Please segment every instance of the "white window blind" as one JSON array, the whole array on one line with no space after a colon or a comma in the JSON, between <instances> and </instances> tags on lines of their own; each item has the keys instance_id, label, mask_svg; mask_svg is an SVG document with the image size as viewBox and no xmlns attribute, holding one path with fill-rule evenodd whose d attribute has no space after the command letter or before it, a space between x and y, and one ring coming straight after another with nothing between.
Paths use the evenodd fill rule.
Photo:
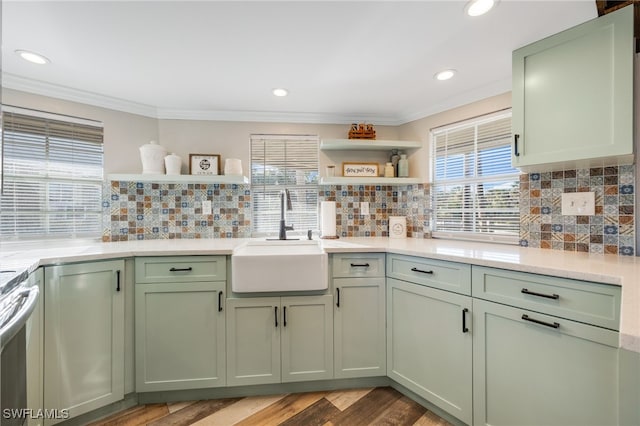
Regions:
<instances>
[{"instance_id":1,"label":"white window blind","mask_svg":"<svg viewBox=\"0 0 640 426\"><path fill-rule=\"evenodd\" d=\"M292 211L285 211L287 225L293 225L295 230L287 233L305 232L310 229L318 230L318 136L278 135L251 135L251 179L253 210L253 232L255 236L271 234L277 235L279 230L280 216L280 192L285 189L289 190L292 207Z\"/></svg>"},{"instance_id":2,"label":"white window blind","mask_svg":"<svg viewBox=\"0 0 640 426\"><path fill-rule=\"evenodd\" d=\"M477 239L509 243L517 243L519 230L519 171L511 167L511 110L500 112L432 130L433 183L432 188L434 207L434 236L444 238L454 238Z\"/></svg>"},{"instance_id":3,"label":"white window blind","mask_svg":"<svg viewBox=\"0 0 640 426\"><path fill-rule=\"evenodd\" d=\"M101 207L103 168L103 129L100 123L87 120L69 118L46 113L15 111L10 109L2 114L3 191L0 200L0 235L4 239L26 239L46 237L98 237L101 233Z\"/></svg>"}]
</instances>

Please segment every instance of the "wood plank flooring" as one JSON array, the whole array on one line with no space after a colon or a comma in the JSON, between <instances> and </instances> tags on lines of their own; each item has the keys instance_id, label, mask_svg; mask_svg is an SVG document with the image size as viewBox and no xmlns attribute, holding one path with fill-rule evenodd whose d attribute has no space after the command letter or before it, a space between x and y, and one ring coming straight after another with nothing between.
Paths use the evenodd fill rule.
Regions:
<instances>
[{"instance_id":1,"label":"wood plank flooring","mask_svg":"<svg viewBox=\"0 0 640 426\"><path fill-rule=\"evenodd\" d=\"M451 424L388 386L376 388L316 392L184 402L165 404L152 404L133 407L92 424L92 426L135 426L140 425L163 426L186 426L190 425L207 426L263 426L267 425L298 426L343 426L376 425L415 426L451 426Z\"/></svg>"}]
</instances>

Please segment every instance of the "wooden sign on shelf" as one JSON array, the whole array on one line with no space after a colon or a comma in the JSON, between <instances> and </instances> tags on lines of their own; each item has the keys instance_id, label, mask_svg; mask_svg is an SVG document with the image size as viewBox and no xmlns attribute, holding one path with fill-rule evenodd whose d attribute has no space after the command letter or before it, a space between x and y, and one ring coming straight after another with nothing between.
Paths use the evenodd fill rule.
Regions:
<instances>
[{"instance_id":1,"label":"wooden sign on shelf","mask_svg":"<svg viewBox=\"0 0 640 426\"><path fill-rule=\"evenodd\" d=\"M348 134L348 139L367 139L376 140L376 133L373 125L371 124L359 123L361 124L353 123L350 130Z\"/></svg>"}]
</instances>

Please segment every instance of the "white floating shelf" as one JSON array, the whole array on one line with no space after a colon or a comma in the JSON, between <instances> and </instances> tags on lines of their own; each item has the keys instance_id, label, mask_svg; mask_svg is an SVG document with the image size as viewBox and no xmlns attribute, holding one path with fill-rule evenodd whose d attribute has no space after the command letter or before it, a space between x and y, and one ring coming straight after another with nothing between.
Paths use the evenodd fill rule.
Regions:
<instances>
[{"instance_id":1,"label":"white floating shelf","mask_svg":"<svg viewBox=\"0 0 640 426\"><path fill-rule=\"evenodd\" d=\"M369 185L373 184L390 185L402 185L417 184L421 183L421 178L396 178L374 177L322 177L319 184L326 185L363 185L361 184Z\"/></svg>"},{"instance_id":2,"label":"white floating shelf","mask_svg":"<svg viewBox=\"0 0 640 426\"><path fill-rule=\"evenodd\" d=\"M422 143L418 141L379 140L346 139L323 139L320 143L320 150L380 150L403 149L413 149L422 147Z\"/></svg>"},{"instance_id":3,"label":"white floating shelf","mask_svg":"<svg viewBox=\"0 0 640 426\"><path fill-rule=\"evenodd\" d=\"M197 183L214 184L218 183L223 184L245 184L249 183L248 177L242 176L214 175L174 175L152 174L111 174L106 177L111 181L130 181L141 182L164 183Z\"/></svg>"}]
</instances>

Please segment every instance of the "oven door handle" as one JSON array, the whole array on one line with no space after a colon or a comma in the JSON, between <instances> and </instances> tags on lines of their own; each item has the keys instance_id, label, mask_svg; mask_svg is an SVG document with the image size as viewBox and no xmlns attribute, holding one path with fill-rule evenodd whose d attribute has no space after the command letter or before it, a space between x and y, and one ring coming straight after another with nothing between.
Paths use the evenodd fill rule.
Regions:
<instances>
[{"instance_id":1,"label":"oven door handle","mask_svg":"<svg viewBox=\"0 0 640 426\"><path fill-rule=\"evenodd\" d=\"M26 323L34 310L39 296L39 289L37 286L33 286L21 291L21 296L27 300L23 300L22 305L12 318L0 330L0 348L4 348L5 346Z\"/></svg>"}]
</instances>

